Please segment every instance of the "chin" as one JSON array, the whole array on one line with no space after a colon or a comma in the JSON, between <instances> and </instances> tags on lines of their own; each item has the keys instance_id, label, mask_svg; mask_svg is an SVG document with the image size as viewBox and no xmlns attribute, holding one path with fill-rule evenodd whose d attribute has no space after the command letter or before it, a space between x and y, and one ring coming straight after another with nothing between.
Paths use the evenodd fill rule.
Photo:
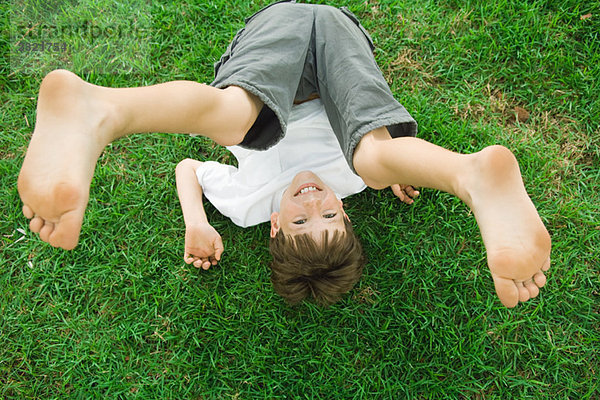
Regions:
<instances>
[{"instance_id":1,"label":"chin","mask_svg":"<svg viewBox=\"0 0 600 400\"><path fill-rule=\"evenodd\" d=\"M308 179L316 177L320 181L319 177L313 172L309 170L305 170L298 173L297 173L293 179L293 180L300 179Z\"/></svg>"}]
</instances>

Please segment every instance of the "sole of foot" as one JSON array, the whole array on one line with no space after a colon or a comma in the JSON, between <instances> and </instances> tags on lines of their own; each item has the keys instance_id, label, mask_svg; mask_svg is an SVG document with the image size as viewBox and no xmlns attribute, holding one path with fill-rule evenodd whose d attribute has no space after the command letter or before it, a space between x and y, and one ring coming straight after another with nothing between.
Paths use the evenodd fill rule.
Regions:
<instances>
[{"instance_id":1,"label":"sole of foot","mask_svg":"<svg viewBox=\"0 0 600 400\"><path fill-rule=\"evenodd\" d=\"M43 80L39 90L35 128L18 179L18 189L23 205L23 213L30 221L30 229L39 234L41 239L53 246L69 250L74 248L78 243L84 214L89 196L89 189L96 162L107 142L104 138L103 132L107 127L109 119L109 107L94 96L95 87L85 82L70 72L63 70L56 70L47 75Z\"/></svg>"},{"instance_id":2,"label":"sole of foot","mask_svg":"<svg viewBox=\"0 0 600 400\"><path fill-rule=\"evenodd\" d=\"M497 294L502 304L510 308L537 296L541 287L547 282L544 274L550 267L551 239L537 211L525 189L517 160L509 150L501 146L490 146L475 155L475 169L470 184L470 206L474 213L480 229L487 254L488 266L491 272Z\"/></svg>"}]
</instances>

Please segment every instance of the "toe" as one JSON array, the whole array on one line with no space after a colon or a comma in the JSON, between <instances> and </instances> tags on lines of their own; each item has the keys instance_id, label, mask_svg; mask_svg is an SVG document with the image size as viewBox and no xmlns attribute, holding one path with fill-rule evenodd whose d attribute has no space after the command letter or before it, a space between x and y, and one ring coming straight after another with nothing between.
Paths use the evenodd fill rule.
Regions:
<instances>
[{"instance_id":1,"label":"toe","mask_svg":"<svg viewBox=\"0 0 600 400\"><path fill-rule=\"evenodd\" d=\"M66 250L72 250L78 243L83 217L83 211L73 210L75 211L70 211L62 215L59 222L49 236L49 243L55 247L60 247Z\"/></svg>"},{"instance_id":2,"label":"toe","mask_svg":"<svg viewBox=\"0 0 600 400\"><path fill-rule=\"evenodd\" d=\"M529 291L529 294L530 298L535 298L539 293L539 289L537 285L532 281L531 280L529 281L524 283L525 288Z\"/></svg>"},{"instance_id":3,"label":"toe","mask_svg":"<svg viewBox=\"0 0 600 400\"><path fill-rule=\"evenodd\" d=\"M538 287L540 288L544 286L546 282L546 276L541 272L539 272L534 275L533 280Z\"/></svg>"},{"instance_id":4,"label":"toe","mask_svg":"<svg viewBox=\"0 0 600 400\"><path fill-rule=\"evenodd\" d=\"M496 291L499 298L503 305L509 308L515 307L518 303L519 299L519 292L513 280L499 277L493 274L493 279L495 286Z\"/></svg>"},{"instance_id":5,"label":"toe","mask_svg":"<svg viewBox=\"0 0 600 400\"><path fill-rule=\"evenodd\" d=\"M37 233L39 233L41 229L44 225L44 221L42 218L38 217L35 217L31 219L29 226L31 231Z\"/></svg>"},{"instance_id":6,"label":"toe","mask_svg":"<svg viewBox=\"0 0 600 400\"><path fill-rule=\"evenodd\" d=\"M46 221L41 229L40 228L39 235L41 240L45 242L48 242L50 236L54 229L54 224L50 222Z\"/></svg>"},{"instance_id":7,"label":"toe","mask_svg":"<svg viewBox=\"0 0 600 400\"><path fill-rule=\"evenodd\" d=\"M23 204L22 211L24 215L27 219L30 219L34 217L34 213L32 209L28 206Z\"/></svg>"},{"instance_id":8,"label":"toe","mask_svg":"<svg viewBox=\"0 0 600 400\"><path fill-rule=\"evenodd\" d=\"M549 256L542 267L542 270L545 271L549 270L551 262L550 264L550 258Z\"/></svg>"},{"instance_id":9,"label":"toe","mask_svg":"<svg viewBox=\"0 0 600 400\"><path fill-rule=\"evenodd\" d=\"M523 282L518 282L516 285L518 289L519 295L519 301L524 302L530 299L530 297L529 290L524 286Z\"/></svg>"}]
</instances>

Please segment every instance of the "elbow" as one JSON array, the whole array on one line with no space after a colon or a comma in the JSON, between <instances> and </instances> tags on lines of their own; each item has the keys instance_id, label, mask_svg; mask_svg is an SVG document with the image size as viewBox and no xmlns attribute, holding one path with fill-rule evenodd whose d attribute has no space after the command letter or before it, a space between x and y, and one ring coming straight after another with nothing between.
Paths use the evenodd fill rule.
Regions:
<instances>
[{"instance_id":1,"label":"elbow","mask_svg":"<svg viewBox=\"0 0 600 400\"><path fill-rule=\"evenodd\" d=\"M178 163L175 169L176 173L176 174L180 174L185 171L190 170L195 170L200 163L199 161L188 158L186 158Z\"/></svg>"}]
</instances>

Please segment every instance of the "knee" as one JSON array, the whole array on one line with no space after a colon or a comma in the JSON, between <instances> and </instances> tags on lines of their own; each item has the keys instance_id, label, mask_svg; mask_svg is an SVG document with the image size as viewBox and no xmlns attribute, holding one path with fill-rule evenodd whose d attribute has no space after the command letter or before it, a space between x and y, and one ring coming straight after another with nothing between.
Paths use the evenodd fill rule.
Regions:
<instances>
[{"instance_id":1,"label":"knee","mask_svg":"<svg viewBox=\"0 0 600 400\"><path fill-rule=\"evenodd\" d=\"M356 172L358 174L368 187L378 190L382 189L388 186L379 180L381 169L379 154L380 149L379 148L380 144L367 135L358 144L353 155L353 165Z\"/></svg>"},{"instance_id":2,"label":"knee","mask_svg":"<svg viewBox=\"0 0 600 400\"><path fill-rule=\"evenodd\" d=\"M221 132L212 139L219 144L225 146L231 146L240 144L244 139L246 134L254 124L263 105L262 101L242 88L231 86L223 90L223 94L215 112L220 115L219 119L223 122L221 125Z\"/></svg>"},{"instance_id":3,"label":"knee","mask_svg":"<svg viewBox=\"0 0 600 400\"><path fill-rule=\"evenodd\" d=\"M229 129L221 133L212 138L218 145L225 146L235 146L240 144L244 140L247 130L241 129Z\"/></svg>"}]
</instances>

